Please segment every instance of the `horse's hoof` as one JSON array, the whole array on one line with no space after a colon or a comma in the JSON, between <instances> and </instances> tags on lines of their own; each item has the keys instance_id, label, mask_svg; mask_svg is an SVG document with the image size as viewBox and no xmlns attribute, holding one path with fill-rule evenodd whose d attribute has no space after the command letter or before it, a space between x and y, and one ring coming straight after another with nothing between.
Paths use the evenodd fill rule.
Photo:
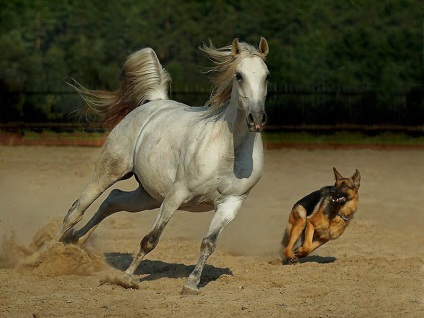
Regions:
<instances>
[{"instance_id":1,"label":"horse's hoof","mask_svg":"<svg viewBox=\"0 0 424 318\"><path fill-rule=\"evenodd\" d=\"M181 295L198 295L199 293L199 291L196 285L187 283L183 286L182 292L181 290Z\"/></svg>"},{"instance_id":2,"label":"horse's hoof","mask_svg":"<svg viewBox=\"0 0 424 318\"><path fill-rule=\"evenodd\" d=\"M75 235L75 233L73 229L71 229L65 233L59 240L61 242L65 244L76 244L78 240L77 239Z\"/></svg>"}]
</instances>

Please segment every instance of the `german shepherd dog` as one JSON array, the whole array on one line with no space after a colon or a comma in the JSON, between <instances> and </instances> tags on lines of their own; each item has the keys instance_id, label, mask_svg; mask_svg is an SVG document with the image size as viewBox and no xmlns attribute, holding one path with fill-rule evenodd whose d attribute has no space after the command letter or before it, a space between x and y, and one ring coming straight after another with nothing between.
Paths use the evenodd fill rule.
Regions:
<instances>
[{"instance_id":1,"label":"german shepherd dog","mask_svg":"<svg viewBox=\"0 0 424 318\"><path fill-rule=\"evenodd\" d=\"M330 240L333 240L342 235L357 209L359 196L358 192L360 185L361 176L358 169L351 178L344 178L334 167L333 170L336 181L334 186L326 186L316 191L311 193L300 200L294 205L290 213L288 222L281 245L282 258L283 264L293 264L297 263L299 259L307 256L313 251Z\"/></svg>"}]
</instances>

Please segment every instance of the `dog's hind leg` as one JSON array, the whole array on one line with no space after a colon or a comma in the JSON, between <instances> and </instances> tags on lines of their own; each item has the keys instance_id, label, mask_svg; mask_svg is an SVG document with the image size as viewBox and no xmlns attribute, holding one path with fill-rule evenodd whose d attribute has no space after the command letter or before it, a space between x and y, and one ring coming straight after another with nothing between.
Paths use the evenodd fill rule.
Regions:
<instances>
[{"instance_id":1,"label":"dog's hind leg","mask_svg":"<svg viewBox=\"0 0 424 318\"><path fill-rule=\"evenodd\" d=\"M283 238L280 245L279 253L282 260L282 264L286 264L287 262L287 258L285 254L285 250L288 245L290 237L291 225L292 224L288 224L284 232Z\"/></svg>"},{"instance_id":2,"label":"dog's hind leg","mask_svg":"<svg viewBox=\"0 0 424 318\"><path fill-rule=\"evenodd\" d=\"M293 252L293 248L296 243L300 237L306 225L306 210L301 206L296 206L291 212L289 216L289 223L284 237L282 243L283 247L285 245L283 253L286 256L282 258L284 263L286 258L286 263L293 264L297 263L298 259Z\"/></svg>"},{"instance_id":3,"label":"dog's hind leg","mask_svg":"<svg viewBox=\"0 0 424 318\"><path fill-rule=\"evenodd\" d=\"M328 239L318 239L308 243L306 243L306 238L304 246L300 247L299 248L295 250L295 255L300 258L305 257L310 254L319 247L328 242Z\"/></svg>"},{"instance_id":4,"label":"dog's hind leg","mask_svg":"<svg viewBox=\"0 0 424 318\"><path fill-rule=\"evenodd\" d=\"M314 235L315 227L308 219L305 231L305 237L304 241L303 246L302 246L295 250L295 255L300 258L301 258L305 257L311 253L319 247L329 241L329 239L321 238L315 239L314 241Z\"/></svg>"},{"instance_id":5,"label":"dog's hind leg","mask_svg":"<svg viewBox=\"0 0 424 318\"><path fill-rule=\"evenodd\" d=\"M297 257L301 258L306 256L311 252L311 248L313 241L314 227L311 222L307 221L306 224L305 232L305 236L303 246L299 247L295 252L296 257Z\"/></svg>"}]
</instances>

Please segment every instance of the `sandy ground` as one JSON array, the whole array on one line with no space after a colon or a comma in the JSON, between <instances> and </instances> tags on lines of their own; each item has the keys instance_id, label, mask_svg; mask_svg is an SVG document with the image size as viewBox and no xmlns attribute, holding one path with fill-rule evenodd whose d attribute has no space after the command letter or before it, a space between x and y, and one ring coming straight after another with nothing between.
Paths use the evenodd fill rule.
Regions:
<instances>
[{"instance_id":1,"label":"sandy ground","mask_svg":"<svg viewBox=\"0 0 424 318\"><path fill-rule=\"evenodd\" d=\"M308 150L296 149L266 150L265 175L251 193L238 216L222 233L216 251L209 259L200 284L200 294L196 296L180 296L180 289L197 261L200 243L213 214L177 212L168 225L157 248L149 255L136 272L140 289L127 289L104 282L106 278L118 276L131 262L133 253L138 251L139 241L149 230L156 216L156 210L137 214L117 213L98 226L85 249L57 244L42 255L32 254L42 242L50 237L72 203L79 195L91 173L100 148L34 147L0 147L0 317L9 317L286 317L424 317L424 151L338 150ZM355 218L342 236L318 249L314 254L296 266L281 266L278 257L278 248L291 206L299 198L322 186L333 183L332 166L346 176L352 175L357 167L361 173L360 206ZM129 180L116 184L121 189L135 189L135 181ZM93 214L104 194L86 214L82 224Z\"/></svg>"}]
</instances>

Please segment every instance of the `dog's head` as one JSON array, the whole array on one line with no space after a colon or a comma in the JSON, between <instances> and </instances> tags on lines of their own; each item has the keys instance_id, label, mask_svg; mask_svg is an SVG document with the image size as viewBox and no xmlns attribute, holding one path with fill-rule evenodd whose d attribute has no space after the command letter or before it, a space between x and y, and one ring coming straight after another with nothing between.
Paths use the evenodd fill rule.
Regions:
<instances>
[{"instance_id":1,"label":"dog's head","mask_svg":"<svg viewBox=\"0 0 424 318\"><path fill-rule=\"evenodd\" d=\"M357 196L360 185L361 176L358 170L356 170L353 176L349 178L343 177L334 167L333 169L334 174L336 179L335 186L337 195L331 200L336 203L343 203L352 199Z\"/></svg>"},{"instance_id":2,"label":"dog's head","mask_svg":"<svg viewBox=\"0 0 424 318\"><path fill-rule=\"evenodd\" d=\"M322 193L324 196L328 196L331 200L332 203L337 204L344 204L346 201L346 195L336 186L328 186L320 189L325 191Z\"/></svg>"}]
</instances>

